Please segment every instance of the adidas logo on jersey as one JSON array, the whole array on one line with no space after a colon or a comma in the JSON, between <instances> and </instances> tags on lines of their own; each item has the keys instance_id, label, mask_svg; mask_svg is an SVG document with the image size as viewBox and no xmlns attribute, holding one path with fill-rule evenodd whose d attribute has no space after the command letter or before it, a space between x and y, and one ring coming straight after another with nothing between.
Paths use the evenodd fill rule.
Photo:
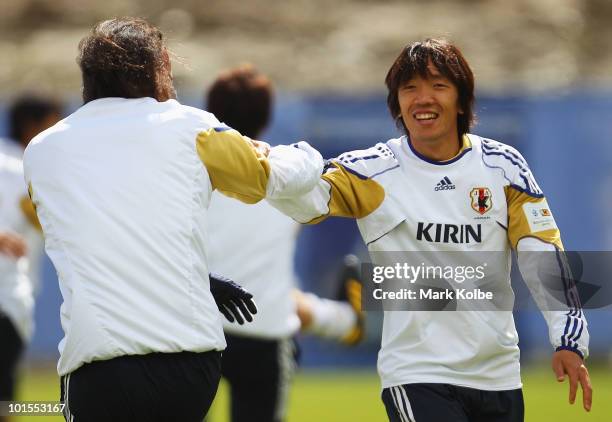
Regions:
<instances>
[{"instance_id":1,"label":"adidas logo on jersey","mask_svg":"<svg viewBox=\"0 0 612 422\"><path fill-rule=\"evenodd\" d=\"M435 187L434 190L436 191L447 190L451 190L455 189L455 186L448 177L445 176Z\"/></svg>"}]
</instances>

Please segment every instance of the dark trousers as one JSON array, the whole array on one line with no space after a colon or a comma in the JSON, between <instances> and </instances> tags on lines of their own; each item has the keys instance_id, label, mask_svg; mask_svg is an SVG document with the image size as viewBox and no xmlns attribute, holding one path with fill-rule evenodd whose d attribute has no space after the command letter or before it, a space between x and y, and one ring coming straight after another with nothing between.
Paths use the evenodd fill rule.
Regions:
<instances>
[{"instance_id":1,"label":"dark trousers","mask_svg":"<svg viewBox=\"0 0 612 422\"><path fill-rule=\"evenodd\" d=\"M222 375L230 384L231 422L279 422L285 420L289 386L297 365L297 350L294 339L269 340L230 335L226 334L227 348L223 353L222 362Z\"/></svg>"},{"instance_id":2,"label":"dark trousers","mask_svg":"<svg viewBox=\"0 0 612 422\"><path fill-rule=\"evenodd\" d=\"M0 401L9 401L14 400L15 376L17 364L24 348L23 342L20 336L16 330L11 320L5 315L0 312Z\"/></svg>"},{"instance_id":3,"label":"dark trousers","mask_svg":"<svg viewBox=\"0 0 612 422\"><path fill-rule=\"evenodd\" d=\"M521 389L501 391L492 391L475 389L446 384L434 384L419 383L415 384L409 384L383 389L382 398L385 405L390 422L524 422L524 403Z\"/></svg>"},{"instance_id":4,"label":"dark trousers","mask_svg":"<svg viewBox=\"0 0 612 422\"><path fill-rule=\"evenodd\" d=\"M129 422L166 422L170 421L193 422L201 422L207 413L216 393L220 377L220 352L211 351L199 353L190 352L172 353L155 353L143 355L125 356L103 361L97 361L84 365L71 373L61 378L61 400L66 403L64 415L68 422Z\"/></svg>"}]
</instances>

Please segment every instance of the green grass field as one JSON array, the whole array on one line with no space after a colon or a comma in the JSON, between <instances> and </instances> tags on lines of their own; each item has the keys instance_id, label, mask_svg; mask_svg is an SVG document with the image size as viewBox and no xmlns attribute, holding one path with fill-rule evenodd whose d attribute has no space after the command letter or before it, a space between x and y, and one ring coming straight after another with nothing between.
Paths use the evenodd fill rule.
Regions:
<instances>
[{"instance_id":1,"label":"green grass field","mask_svg":"<svg viewBox=\"0 0 612 422\"><path fill-rule=\"evenodd\" d=\"M387 421L380 396L378 379L373 368L371 372L358 371L352 372L302 372L297 376L290 398L289 422L356 422ZM579 402L572 406L568 404L568 385L558 385L551 372L543 368L524 371L523 375L527 422L587 422L612 422L612 371L608 368L591 369L594 392L593 410L589 413L585 412ZM59 393L58 381L53 369L24 369L19 389L19 400L57 400ZM210 415L210 422L226 422L228 402L226 386L222 384ZM13 419L16 422L64 421L59 417L21 417Z\"/></svg>"}]
</instances>

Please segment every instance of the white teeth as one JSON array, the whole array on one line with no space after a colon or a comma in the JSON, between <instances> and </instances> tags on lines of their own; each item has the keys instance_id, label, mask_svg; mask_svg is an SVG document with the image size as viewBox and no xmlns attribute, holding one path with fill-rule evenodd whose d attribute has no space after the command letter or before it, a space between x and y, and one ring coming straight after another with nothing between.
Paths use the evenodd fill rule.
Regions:
<instances>
[{"instance_id":1,"label":"white teeth","mask_svg":"<svg viewBox=\"0 0 612 422\"><path fill-rule=\"evenodd\" d=\"M438 114L436 113L418 113L414 115L417 120L425 120L434 119L438 117Z\"/></svg>"}]
</instances>

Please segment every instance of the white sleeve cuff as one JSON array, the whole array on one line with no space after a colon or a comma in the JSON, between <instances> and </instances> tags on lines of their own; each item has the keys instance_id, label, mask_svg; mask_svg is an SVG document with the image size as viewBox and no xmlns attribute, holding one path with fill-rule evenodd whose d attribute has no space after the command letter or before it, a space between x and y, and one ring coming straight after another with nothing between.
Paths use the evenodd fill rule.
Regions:
<instances>
[{"instance_id":1,"label":"white sleeve cuff","mask_svg":"<svg viewBox=\"0 0 612 422\"><path fill-rule=\"evenodd\" d=\"M272 199L288 198L301 195L310 192L318 182L323 171L323 160L321 154L315 149L311 147L307 142L302 141L288 146L282 145L271 148L268 158L270 165L270 173L266 191L267 198Z\"/></svg>"}]
</instances>

